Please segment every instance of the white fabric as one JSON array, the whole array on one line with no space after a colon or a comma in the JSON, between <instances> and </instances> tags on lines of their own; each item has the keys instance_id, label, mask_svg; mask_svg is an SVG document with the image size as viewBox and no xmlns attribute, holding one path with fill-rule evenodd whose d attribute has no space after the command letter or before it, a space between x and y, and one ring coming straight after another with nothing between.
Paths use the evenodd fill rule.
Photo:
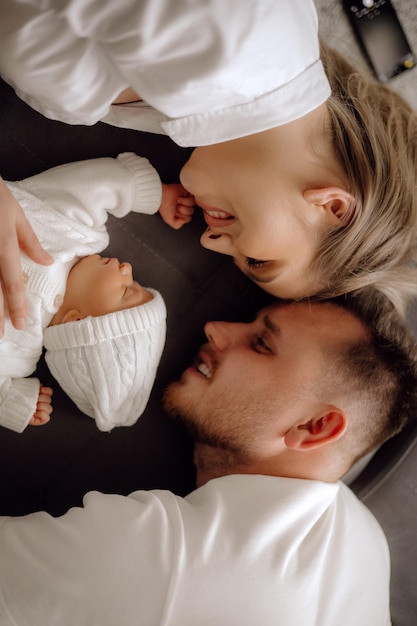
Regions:
<instances>
[{"instance_id":1,"label":"white fabric","mask_svg":"<svg viewBox=\"0 0 417 626\"><path fill-rule=\"evenodd\" d=\"M150 301L137 306L96 317L90 316L81 320L51 326L44 330L45 360L50 371L61 387L83 413L95 419L97 427L102 431L108 432L117 426L131 426L136 422L146 408L153 386L166 339L166 308L160 293L148 287L153 296Z\"/></svg>"},{"instance_id":2,"label":"white fabric","mask_svg":"<svg viewBox=\"0 0 417 626\"><path fill-rule=\"evenodd\" d=\"M24 518L0 518L0 625L5 626L206 626L385 626L389 625L389 555L385 537L374 517L344 484L262 476L236 475L213 480L183 499L167 491L136 492L127 497L92 492L85 497L84 508L74 508L61 518L53 518L44 513L36 513Z\"/></svg>"},{"instance_id":3,"label":"white fabric","mask_svg":"<svg viewBox=\"0 0 417 626\"><path fill-rule=\"evenodd\" d=\"M116 159L103 158L63 165L16 183L6 183L23 208L42 245L55 259L51 266L38 265L22 254L22 267L29 309L28 322L24 330L15 330L6 314L5 333L0 342L0 424L20 433L26 427L34 412L39 394L39 383L38 379L18 380L33 373L42 352L43 332L62 303L68 274L71 268L81 257L102 251L107 247L109 239L105 224L109 213L117 217L122 217L130 211L152 214L160 207L162 190L159 176L147 160L127 152Z\"/></svg>"},{"instance_id":4,"label":"white fabric","mask_svg":"<svg viewBox=\"0 0 417 626\"><path fill-rule=\"evenodd\" d=\"M330 88L319 57L316 10L312 0L165 0L0 0L0 73L26 102L46 116L72 124L93 124L101 119L113 124L143 130L166 133L178 144L184 146L207 145L259 132L299 118L323 103L330 96ZM110 105L127 86L131 86L148 106Z\"/></svg>"}]
</instances>

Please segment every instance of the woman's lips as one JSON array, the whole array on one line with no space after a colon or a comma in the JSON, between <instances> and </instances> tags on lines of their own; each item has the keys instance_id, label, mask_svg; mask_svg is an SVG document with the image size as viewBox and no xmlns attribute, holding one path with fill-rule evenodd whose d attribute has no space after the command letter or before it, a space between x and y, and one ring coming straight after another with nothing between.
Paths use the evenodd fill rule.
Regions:
<instances>
[{"instance_id":1,"label":"woman's lips","mask_svg":"<svg viewBox=\"0 0 417 626\"><path fill-rule=\"evenodd\" d=\"M229 225L237 219L233 215L222 210L207 206L200 203L197 203L199 207L203 210L203 215L206 222L209 226L214 227L222 227L226 225Z\"/></svg>"}]
</instances>

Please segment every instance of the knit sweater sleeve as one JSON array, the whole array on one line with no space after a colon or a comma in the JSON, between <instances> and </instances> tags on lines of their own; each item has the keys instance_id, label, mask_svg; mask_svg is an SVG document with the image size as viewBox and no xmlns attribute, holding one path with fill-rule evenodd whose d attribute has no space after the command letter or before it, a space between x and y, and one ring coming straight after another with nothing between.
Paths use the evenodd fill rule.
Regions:
<instances>
[{"instance_id":1,"label":"knit sweater sleeve","mask_svg":"<svg viewBox=\"0 0 417 626\"><path fill-rule=\"evenodd\" d=\"M78 223L83 227L100 229L106 222L109 213L119 218L123 217L131 211L149 214L155 213L160 205L162 194L162 186L158 175L147 159L138 156L133 153L123 153L116 159L106 157L71 163L53 168L19 182L19 186L48 205L47 209L66 217L68 221Z\"/></svg>"},{"instance_id":2,"label":"knit sweater sleeve","mask_svg":"<svg viewBox=\"0 0 417 626\"><path fill-rule=\"evenodd\" d=\"M39 394L40 384L38 379L34 378L0 378L0 426L10 429L16 432L21 433L26 427L35 412Z\"/></svg>"}]
</instances>

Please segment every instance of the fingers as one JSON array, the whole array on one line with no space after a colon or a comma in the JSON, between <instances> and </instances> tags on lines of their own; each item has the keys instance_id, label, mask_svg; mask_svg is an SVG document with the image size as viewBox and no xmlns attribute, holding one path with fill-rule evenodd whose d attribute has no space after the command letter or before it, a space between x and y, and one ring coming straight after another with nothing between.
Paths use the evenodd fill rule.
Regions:
<instances>
[{"instance_id":1,"label":"fingers","mask_svg":"<svg viewBox=\"0 0 417 626\"><path fill-rule=\"evenodd\" d=\"M162 197L161 204L159 208L159 212L163 220L171 227L177 230L190 221L194 212L195 201L193 196L183 188L181 184L162 184Z\"/></svg>"},{"instance_id":2,"label":"fingers","mask_svg":"<svg viewBox=\"0 0 417 626\"><path fill-rule=\"evenodd\" d=\"M34 414L29 423L30 425L34 426L38 426L46 424L50 421L50 416L53 410L51 402L53 391L50 387L43 387L41 384L36 410Z\"/></svg>"},{"instance_id":3,"label":"fingers","mask_svg":"<svg viewBox=\"0 0 417 626\"><path fill-rule=\"evenodd\" d=\"M34 262L45 265L49 265L53 262L53 258L47 253L41 245L35 233L23 213L21 211L16 222L16 230L20 248L25 252L27 256L31 258Z\"/></svg>"},{"instance_id":4,"label":"fingers","mask_svg":"<svg viewBox=\"0 0 417 626\"><path fill-rule=\"evenodd\" d=\"M51 400L53 393L53 389L50 387L46 387L42 385L40 385L40 394L47 395Z\"/></svg>"},{"instance_id":5,"label":"fingers","mask_svg":"<svg viewBox=\"0 0 417 626\"><path fill-rule=\"evenodd\" d=\"M177 230L187 223L191 222L194 211L194 206L185 206L177 204L176 210L170 222L171 227Z\"/></svg>"},{"instance_id":6,"label":"fingers","mask_svg":"<svg viewBox=\"0 0 417 626\"><path fill-rule=\"evenodd\" d=\"M186 192L187 195L180 195L178 198L178 205L188 206L189 207L194 207L195 203L195 201L194 196Z\"/></svg>"},{"instance_id":7,"label":"fingers","mask_svg":"<svg viewBox=\"0 0 417 626\"><path fill-rule=\"evenodd\" d=\"M178 204L177 209L178 214L184 217L190 217L194 214L195 210L194 204L190 206Z\"/></svg>"},{"instance_id":8,"label":"fingers","mask_svg":"<svg viewBox=\"0 0 417 626\"><path fill-rule=\"evenodd\" d=\"M11 244L3 246L0 259L2 283L2 291L0 303L0 328L4 330L4 311L5 301L7 301L11 321L15 328L20 330L24 328L26 324L27 309L24 284L23 279L20 262L20 253L18 244L16 239Z\"/></svg>"},{"instance_id":9,"label":"fingers","mask_svg":"<svg viewBox=\"0 0 417 626\"><path fill-rule=\"evenodd\" d=\"M41 411L36 411L34 415L29 422L29 425L34 426L41 426L49 422L50 420L50 416L47 412Z\"/></svg>"},{"instance_id":10,"label":"fingers","mask_svg":"<svg viewBox=\"0 0 417 626\"><path fill-rule=\"evenodd\" d=\"M175 216L175 220L173 228L178 229L184 225L191 222L195 210L194 205L191 206L177 205L177 210Z\"/></svg>"},{"instance_id":11,"label":"fingers","mask_svg":"<svg viewBox=\"0 0 417 626\"><path fill-rule=\"evenodd\" d=\"M0 294L0 331L3 336L6 302L8 307L11 321L16 329L23 329L26 324L27 310L25 290L22 275L20 253L20 248L33 260L38 263L47 264L54 262L51 256L43 249L25 216L22 209L0 178L0 203L2 227L0 235L0 275L1 279Z\"/></svg>"},{"instance_id":12,"label":"fingers","mask_svg":"<svg viewBox=\"0 0 417 626\"><path fill-rule=\"evenodd\" d=\"M178 230L184 225L187 223L191 222L192 217L190 216L181 216L177 214L174 218L170 223L170 225L173 229Z\"/></svg>"}]
</instances>

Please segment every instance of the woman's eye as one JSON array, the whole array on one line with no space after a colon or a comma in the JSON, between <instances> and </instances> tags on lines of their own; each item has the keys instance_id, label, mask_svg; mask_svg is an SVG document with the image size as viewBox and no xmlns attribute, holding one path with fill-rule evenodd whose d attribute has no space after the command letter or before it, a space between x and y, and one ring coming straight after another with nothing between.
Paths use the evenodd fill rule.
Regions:
<instances>
[{"instance_id":1,"label":"woman's eye","mask_svg":"<svg viewBox=\"0 0 417 626\"><path fill-rule=\"evenodd\" d=\"M246 260L246 264L249 269L259 268L265 266L268 262L264 260L258 260L247 256Z\"/></svg>"}]
</instances>

